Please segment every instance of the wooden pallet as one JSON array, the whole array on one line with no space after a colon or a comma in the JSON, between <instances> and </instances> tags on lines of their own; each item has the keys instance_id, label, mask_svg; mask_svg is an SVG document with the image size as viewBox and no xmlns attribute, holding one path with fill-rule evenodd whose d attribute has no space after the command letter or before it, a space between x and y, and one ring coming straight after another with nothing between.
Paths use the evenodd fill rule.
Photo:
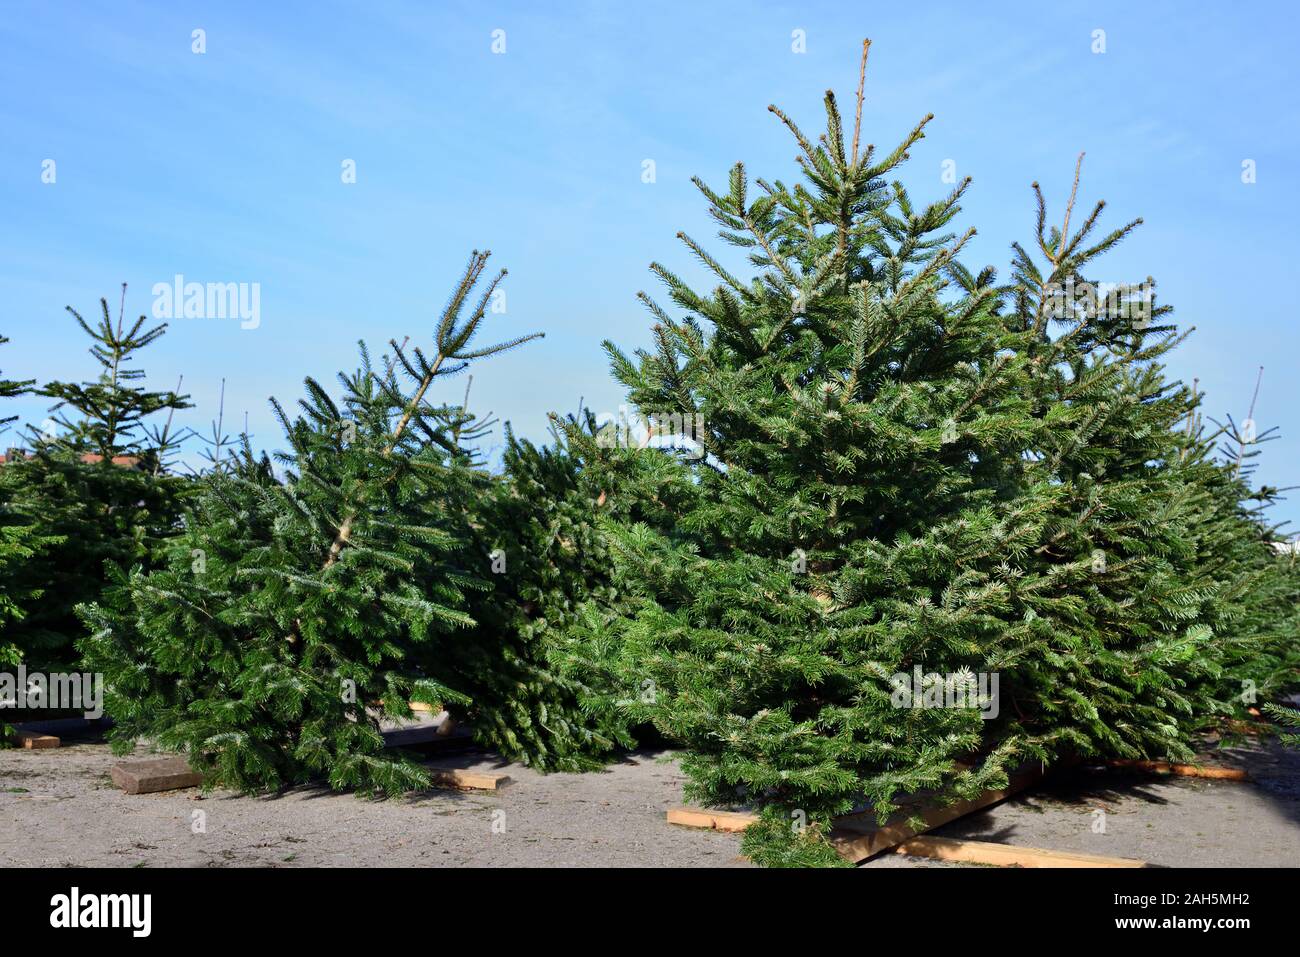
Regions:
<instances>
[{"instance_id":1,"label":"wooden pallet","mask_svg":"<svg viewBox=\"0 0 1300 957\"><path fill-rule=\"evenodd\" d=\"M417 723L386 729L381 732L386 747L431 750L462 748L472 744L472 736L467 728L446 718L436 723Z\"/></svg>"}]
</instances>

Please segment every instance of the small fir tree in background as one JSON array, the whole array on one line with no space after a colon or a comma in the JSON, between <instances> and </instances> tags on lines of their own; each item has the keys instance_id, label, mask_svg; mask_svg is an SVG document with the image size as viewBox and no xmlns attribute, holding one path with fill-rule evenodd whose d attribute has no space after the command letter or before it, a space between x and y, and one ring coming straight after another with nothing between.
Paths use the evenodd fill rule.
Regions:
<instances>
[{"instance_id":1,"label":"small fir tree in background","mask_svg":"<svg viewBox=\"0 0 1300 957\"><path fill-rule=\"evenodd\" d=\"M636 742L626 714L617 704L623 692L610 666L615 633L605 626L627 609L627 601L611 579L612 555L599 521L613 514L625 521L655 509L658 496L669 494L653 457L627 454L601 444L596 415L584 408L574 415L552 418L552 443L540 446L516 436L507 425L501 474L478 477L468 509L477 551L492 559L491 590L471 595L471 606L477 625L468 647L517 642L512 671L487 666L474 671L488 685L515 683L532 694L533 740L530 750L545 757L544 766L561 769L591 768L616 747L632 747ZM479 732L491 742L497 732L489 727ZM485 691L469 692L473 698L485 698ZM486 695L489 700L502 696L497 690Z\"/></svg>"},{"instance_id":2,"label":"small fir tree in background","mask_svg":"<svg viewBox=\"0 0 1300 957\"><path fill-rule=\"evenodd\" d=\"M123 571L109 601L82 608L93 634L81 644L88 662L106 673L115 745L124 749L141 736L186 753L210 783L254 792L322 778L332 787L393 794L427 785L428 774L410 759L384 753L376 702L388 716L408 716L410 700L499 711L480 720L509 728L524 721L517 700L468 702L464 689L483 677L464 669L492 668L494 658L466 654L461 642L473 626L466 594L486 588L480 557L469 551L462 508L469 471L458 440L466 422L460 407L431 404L429 388L478 359L516 347L531 335L481 349L473 345L500 274L473 300L488 255L476 253L442 315L432 357L396 346L388 368L374 368L363 347L361 370L341 377L343 400L337 404L317 382L308 378L300 415L292 420L276 405L290 448L277 457L286 472L280 481L267 460L243 451L236 469L205 475L183 534L170 546L165 569ZM504 733L498 739L509 757L521 756L531 740L518 736L515 751Z\"/></svg>"},{"instance_id":3,"label":"small fir tree in background","mask_svg":"<svg viewBox=\"0 0 1300 957\"><path fill-rule=\"evenodd\" d=\"M238 450L241 444L247 444L251 437L247 435L247 428L239 438L234 438L225 430L225 391L226 381L224 376L221 381L216 418L211 420L208 434L195 433L203 446L199 454L207 469L215 472L228 471L236 467Z\"/></svg>"},{"instance_id":4,"label":"small fir tree in background","mask_svg":"<svg viewBox=\"0 0 1300 957\"><path fill-rule=\"evenodd\" d=\"M547 655L556 671L579 688L582 707L594 725L625 746L656 739L657 733L643 713L633 713L630 707L637 698L652 700L656 694L653 679L642 675L638 682L629 677L621 624L640 602L636 587L625 587L617 571L619 563L608 529L640 526L671 535L680 516L696 506L701 489L673 449L683 438L671 423L651 430L647 422L635 431L623 415L587 413L552 420L558 435L552 462L562 462L574 472L565 494L542 494L534 505L536 526L548 529L543 537L550 541L550 513L561 510L573 525L572 541L582 543L568 564L582 575L562 591L563 605L560 614L545 612ZM530 456L524 455L509 472L513 486L524 491L534 484L528 479ZM688 454L698 455L701 450L688 443Z\"/></svg>"},{"instance_id":5,"label":"small fir tree in background","mask_svg":"<svg viewBox=\"0 0 1300 957\"><path fill-rule=\"evenodd\" d=\"M22 662L21 648L14 639L14 633L32 606L41 599L44 589L23 574L28 565L39 561L45 551L62 543L58 537L44 534L27 517L13 511L6 485L0 482L0 671L10 671ZM12 398L27 393L35 380L20 381L0 378L0 398ZM4 719L10 715L0 710L0 748L7 746L8 728ZM0 437L7 433L17 416L2 416L0 420ZM0 469L11 463L11 453L6 453ZM6 337L0 336L0 346L10 341ZM0 709L11 706L0 700Z\"/></svg>"},{"instance_id":6,"label":"small fir tree in background","mask_svg":"<svg viewBox=\"0 0 1300 957\"><path fill-rule=\"evenodd\" d=\"M166 471L166 464L183 436L170 427L173 412L190 407L185 395L150 390L143 383L145 371L137 366L140 351L157 341L165 332L165 323L147 329L144 315L130 324L111 320L107 300L100 299L101 316L93 326L69 306L68 311L91 341L90 351L101 371L96 379L80 383L55 381L33 391L56 401L50 421L28 433L31 452L18 452L0 473L0 494L4 494L8 512L47 540L49 546L23 563L9 580L11 588L40 598L23 602L22 620L10 628L10 641L19 648L30 668L65 671L77 665L73 644L83 629L75 614L76 604L97 599L106 581L105 562L149 565L163 540L176 532L187 483ZM155 420L166 417L166 425L154 425Z\"/></svg>"},{"instance_id":7,"label":"small fir tree in background","mask_svg":"<svg viewBox=\"0 0 1300 957\"><path fill-rule=\"evenodd\" d=\"M460 647L477 661L464 669L474 679L467 691L472 699L517 699L519 719L510 724L494 713L468 712L478 737L492 745L535 755L540 766L568 770L590 769L616 745L632 743L619 724L605 725L584 713L580 701L586 690L564 677L548 660L548 649L573 622L584 602L613 602L604 542L594 529L595 497L562 440L543 447L518 438L507 424L501 474L494 475L478 470L466 486L469 496L464 505L475 552L481 556L491 588L469 596L475 626ZM526 734L526 742L509 740Z\"/></svg>"},{"instance_id":8,"label":"small fir tree in background","mask_svg":"<svg viewBox=\"0 0 1300 957\"><path fill-rule=\"evenodd\" d=\"M1253 422L1260 383L1258 379L1247 416L1240 427L1229 414L1223 423L1213 422L1215 430L1199 437L1203 457L1209 460L1208 446L1217 439L1220 451L1215 470L1205 484L1209 503L1204 512L1203 554L1206 562L1230 563L1245 582L1233 603L1221 603L1217 632L1230 635L1251 635L1256 639L1244 648L1235 648L1226 668L1227 682L1223 696L1250 717L1254 706L1283 699L1300 688L1300 577L1295 541L1283 542L1280 526L1268 522L1268 511L1288 490L1253 482L1263 444L1278 439L1276 427L1259 432ZM1201 433L1203 427L1199 415L1189 422L1189 431Z\"/></svg>"}]
</instances>

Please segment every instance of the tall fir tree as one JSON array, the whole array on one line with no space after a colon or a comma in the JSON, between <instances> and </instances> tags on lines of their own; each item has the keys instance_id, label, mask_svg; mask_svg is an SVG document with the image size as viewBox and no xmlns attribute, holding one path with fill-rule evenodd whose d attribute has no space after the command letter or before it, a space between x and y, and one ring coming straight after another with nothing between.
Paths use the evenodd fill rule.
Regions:
<instances>
[{"instance_id":1,"label":"tall fir tree","mask_svg":"<svg viewBox=\"0 0 1300 957\"><path fill-rule=\"evenodd\" d=\"M667 517L605 522L618 587L635 599L631 610L604 624L612 642L587 629L585 649L608 655L611 697L632 720L647 720L686 747L687 797L712 804L750 803L763 811L744 839L748 854L768 864L835 863L823 836L833 815L866 807L885 817L904 793L968 797L1004 781L1009 766L1073 753L1186 758L1197 726L1230 706L1224 696L1233 663L1259 665L1262 627L1278 627L1277 603L1242 622L1267 534L1240 506L1245 490L1207 457L1207 438L1184 428L1199 398L1166 375L1161 359L1182 340L1151 285L1087 286L1094 260L1124 240L1138 223L1095 236L1101 204L1072 232L1073 194L1060 227L1049 227L1040 192L1035 252L1016 246L1010 283L999 285L991 268L971 273L956 257L964 241L947 232L968 181L943 201L918 209L899 183L885 183L929 121L883 159L860 151L861 86L851 141L829 92L826 131L815 144L775 106L801 148L802 184L757 181L757 196L739 164L724 194L699 183L725 241L746 250L758 276L745 281L689 236L681 240L721 284L705 296L659 264L652 265L684 319L642 295L655 320L655 347L630 358L608 343L614 373L641 414L658 421L702 415L704 459L693 461L652 449L639 452L673 463L681 478L664 486L691 488ZM970 693L999 681L993 702ZM1218 554L1226 539L1242 547L1230 560Z\"/></svg>"},{"instance_id":2,"label":"tall fir tree","mask_svg":"<svg viewBox=\"0 0 1300 957\"><path fill-rule=\"evenodd\" d=\"M1038 206L1035 253L1016 243L1008 324L1028 336L1028 386L1035 418L1045 425L1030 446L1026 477L1053 504L1050 518L1026 565L1033 587L1022 589L1022 603L1031 620L1008 633L1005 650L1015 722L1047 731L1085 753L1107 750L1130 758L1156 751L1186 757L1187 746L1178 724L1197 709L1164 665L1205 663L1210 637L1193 606L1204 597L1195 581L1193 544L1187 530L1189 490L1179 465L1185 445L1177 428L1192 410L1190 390L1166 381L1158 360L1181 340L1151 293L1122 287L1103 298L1083 272L1095 259L1124 240L1140 220L1090 240L1105 204L1098 204L1076 232L1069 231L1073 194L1061 228L1046 226L1046 205L1035 183Z\"/></svg>"},{"instance_id":3,"label":"tall fir tree","mask_svg":"<svg viewBox=\"0 0 1300 957\"><path fill-rule=\"evenodd\" d=\"M803 184L751 182L739 164L722 194L697 181L727 242L746 250L758 276L744 282L692 238L680 238L721 283L711 294L698 294L662 265L651 266L687 317L680 319L643 294L655 321L655 349L630 358L608 343L614 371L641 415L658 423L701 415L703 457L676 465L694 491L668 525L607 523L619 585L640 596L636 610L616 623L625 709L686 746L687 798L713 803L751 802L763 808L764 822L746 832L746 850L767 863L833 862L836 858L820 837L832 817L864 803L884 815L900 794L925 789L968 797L1005 780L1006 767L1035 752L1034 743L1010 739L984 751L979 709L898 707L898 680L914 671L974 677L1001 633L1013 583L1003 560L1022 546L1035 504L1016 501L1017 450L1035 428L1018 388L1021 338L1000 320L991 270L972 276L955 258L966 238L948 232L967 183L931 206L916 207L900 184L886 182L921 136L929 117L884 157L846 138L835 96L826 94L827 131L816 145L775 106L802 150Z\"/></svg>"}]
</instances>

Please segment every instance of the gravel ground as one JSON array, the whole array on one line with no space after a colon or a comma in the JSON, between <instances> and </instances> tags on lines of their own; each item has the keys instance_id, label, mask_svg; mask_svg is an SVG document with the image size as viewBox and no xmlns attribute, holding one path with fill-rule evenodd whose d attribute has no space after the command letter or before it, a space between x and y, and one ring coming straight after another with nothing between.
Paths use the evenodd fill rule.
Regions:
<instances>
[{"instance_id":1,"label":"gravel ground","mask_svg":"<svg viewBox=\"0 0 1300 957\"><path fill-rule=\"evenodd\" d=\"M1042 784L992 808L966 816L931 832L938 836L1141 860L1158 867L1300 867L1300 752L1271 742L1242 748L1205 750L1199 758L1203 763L1246 769L1252 780L1243 782L1135 774L1084 766L1054 774ZM863 867L968 866L885 854L865 863Z\"/></svg>"},{"instance_id":2,"label":"gravel ground","mask_svg":"<svg viewBox=\"0 0 1300 957\"><path fill-rule=\"evenodd\" d=\"M112 786L107 772L116 760L106 745L83 743L46 751L0 750L0 866L220 867L235 866L671 866L740 867L739 836L668 826L663 812L679 802L682 777L670 753L637 752L600 773L544 775L479 754L439 758L431 764L503 771L513 779L498 792L430 791L398 800L374 801L303 787L278 797L249 798L218 791L201 798L196 790L127 796ZM1153 864L1180 866L1300 866L1300 754L1270 745L1206 756L1209 761L1248 767L1254 780L1246 783L1129 775L1082 769L1058 775L1029 793L938 829L938 835L1141 859ZM867 863L867 867L950 866L888 854ZM1104 834L1093 829L1098 820L1105 820Z\"/></svg>"},{"instance_id":3,"label":"gravel ground","mask_svg":"<svg viewBox=\"0 0 1300 957\"><path fill-rule=\"evenodd\" d=\"M652 753L637 753L599 773L546 775L479 755L430 762L437 765L503 771L513 780L496 792L435 790L396 800L367 800L314 788L299 788L277 797L252 798L216 791L201 799L195 790L129 796L114 788L107 772L117 760L105 745L85 744L45 751L0 750L0 866L388 866L726 866L738 863L738 837L667 826L663 814L679 801L682 778L675 765ZM196 833L196 811L202 813L203 832Z\"/></svg>"},{"instance_id":4,"label":"gravel ground","mask_svg":"<svg viewBox=\"0 0 1300 957\"><path fill-rule=\"evenodd\" d=\"M1204 763L1246 768L1252 780L1241 782L1135 774L1082 767L1057 774L1038 788L992 808L962 818L932 832L942 836L1056 850L1138 859L1160 867L1300 867L1300 752L1271 745L1203 754Z\"/></svg>"}]
</instances>

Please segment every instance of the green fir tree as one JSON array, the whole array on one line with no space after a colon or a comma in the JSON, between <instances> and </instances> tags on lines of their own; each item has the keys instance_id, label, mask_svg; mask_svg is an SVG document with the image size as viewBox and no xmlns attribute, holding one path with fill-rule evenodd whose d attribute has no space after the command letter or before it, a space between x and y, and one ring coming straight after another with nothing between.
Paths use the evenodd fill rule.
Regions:
<instances>
[{"instance_id":1,"label":"green fir tree","mask_svg":"<svg viewBox=\"0 0 1300 957\"><path fill-rule=\"evenodd\" d=\"M1005 328L991 270L972 276L955 258L966 238L949 231L967 183L939 202L917 208L900 184L887 181L922 135L928 119L883 157L846 139L834 94L827 93L827 131L816 144L775 107L802 150L803 183L753 181L738 164L724 193L698 183L727 242L748 252L754 278L742 280L690 236L681 240L721 282L709 295L696 292L663 265L652 267L686 317L678 319L648 296L641 296L655 319L655 349L629 357L607 343L616 376L652 429L703 420L691 438L705 454L649 448L634 453L672 462L679 475L666 489L690 488L669 515L603 525L614 552L617 584L640 598L635 611L612 623L624 710L686 746L687 798L713 804L748 803L762 808L765 822L746 834L746 851L767 864L835 861L823 839L831 817L865 805L885 816L905 792L971 796L1004 781L1007 767L1037 752L1033 743L1010 738L986 749L979 708L911 707L944 687L901 687L917 673L974 678L1004 629L1014 583L1003 563L1030 537L1037 503L1018 500L1019 450L1037 428L1020 393L1023 336Z\"/></svg>"},{"instance_id":2,"label":"green fir tree","mask_svg":"<svg viewBox=\"0 0 1300 957\"><path fill-rule=\"evenodd\" d=\"M77 665L74 643L83 630L74 610L77 604L97 599L106 582L105 562L148 565L164 539L176 532L187 483L165 471L164 463L180 437L170 427L172 413L190 407L185 395L150 390L143 384L144 371L136 365L141 351L164 335L165 323L147 329L144 315L130 324L111 319L107 302L101 298L101 316L93 326L69 306L68 311L91 342L90 352L100 370L96 379L78 383L55 381L33 391L55 401L49 421L28 431L29 451L18 450L0 473L0 489L9 515L45 540L47 547L24 561L7 580L12 590L23 595L21 620L10 625L9 640L18 647L30 668L65 671ZM168 424L154 428L153 420L165 417Z\"/></svg>"},{"instance_id":3,"label":"green fir tree","mask_svg":"<svg viewBox=\"0 0 1300 957\"><path fill-rule=\"evenodd\" d=\"M801 148L802 183L753 181L738 164L724 193L698 182L725 242L748 252L749 278L685 234L682 242L719 282L710 294L698 292L661 264L652 266L683 318L642 294L655 320L653 348L629 357L608 343L614 373L653 432L702 417L698 456L651 446L626 453L655 461L671 505L601 520L614 562L614 583L632 607L572 632L571 658L602 661L600 698L686 747L687 799L760 808L762 822L745 833L746 853L772 865L834 863L825 835L834 816L859 808L890 815L902 795L924 791L936 802L1000 786L1011 766L1081 754L1187 759L1198 727L1231 709L1232 671L1262 668L1267 635L1288 622L1265 528L1244 502L1252 493L1212 455L1211 437L1189 428L1200 397L1166 375L1162 360L1182 339L1150 282L1109 286L1091 280L1097 259L1128 236L1138 222L1097 234L1101 203L1072 231L1073 193L1060 226L1049 226L1041 192L1035 245L1016 246L1010 282L962 266L952 224L967 181L941 201L919 208L892 175L928 120L883 158L848 137L834 96L827 93L827 131L814 142L775 107ZM613 460L585 462L597 483L614 486Z\"/></svg>"},{"instance_id":4,"label":"green fir tree","mask_svg":"<svg viewBox=\"0 0 1300 957\"><path fill-rule=\"evenodd\" d=\"M384 752L380 717L410 716L408 701L497 711L499 727L527 723L518 701L470 701L465 690L487 683L478 670L495 668L500 658L468 653L464 643L475 623L468 611L468 593L487 589L481 557L470 550L463 510L469 467L458 440L467 420L459 406L432 404L429 389L475 360L514 348L532 335L480 349L473 344L500 273L473 299L489 254L476 252L440 318L433 357L394 345L390 363L376 369L363 348L361 370L341 377L343 396L338 403L312 378L296 419L275 405L290 448L276 456L284 475L245 448L236 468L205 475L182 535L170 545L164 569L121 571L110 600L82 608L93 634L81 644L88 662L106 674L115 745L125 749L141 736L185 753L210 783L255 792L321 779L334 788L394 794L428 785L428 772L405 756ZM500 743L511 758L532 744L522 736L513 751Z\"/></svg>"}]
</instances>

